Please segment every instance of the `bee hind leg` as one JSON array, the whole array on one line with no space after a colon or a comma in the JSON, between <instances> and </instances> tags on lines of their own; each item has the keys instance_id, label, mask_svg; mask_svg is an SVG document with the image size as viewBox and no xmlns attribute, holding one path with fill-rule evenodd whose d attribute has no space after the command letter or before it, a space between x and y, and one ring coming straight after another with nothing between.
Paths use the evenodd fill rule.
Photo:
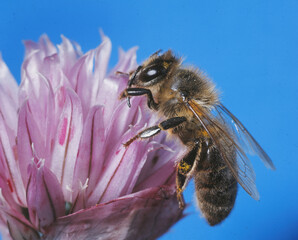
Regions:
<instances>
[{"instance_id":1,"label":"bee hind leg","mask_svg":"<svg viewBox=\"0 0 298 240\"><path fill-rule=\"evenodd\" d=\"M168 119L152 127L147 128L144 130L140 132L124 144L125 147L129 146L132 142L139 138L144 139L149 138L153 136L158 134L161 130L167 130L176 127L187 120L185 117L175 117Z\"/></svg>"},{"instance_id":2,"label":"bee hind leg","mask_svg":"<svg viewBox=\"0 0 298 240\"><path fill-rule=\"evenodd\" d=\"M178 164L177 166L176 175L176 187L177 199L179 204L179 208L182 209L185 207L184 199L182 194L188 182L192 175L192 171L195 166L195 161L198 155L198 153L200 146L200 142L196 140L195 142L194 140L194 144L190 151L186 154Z\"/></svg>"}]
</instances>

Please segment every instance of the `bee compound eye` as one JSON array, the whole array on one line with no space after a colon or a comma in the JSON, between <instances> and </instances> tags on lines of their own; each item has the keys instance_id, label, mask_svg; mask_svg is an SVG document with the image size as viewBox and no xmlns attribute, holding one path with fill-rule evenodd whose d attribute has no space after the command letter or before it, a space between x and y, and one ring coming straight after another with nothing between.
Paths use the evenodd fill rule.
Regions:
<instances>
[{"instance_id":1,"label":"bee compound eye","mask_svg":"<svg viewBox=\"0 0 298 240\"><path fill-rule=\"evenodd\" d=\"M160 76L165 74L166 73L166 69L163 66L157 65L153 66L152 66L145 70L142 75L142 81L147 82L148 82L157 78Z\"/></svg>"},{"instance_id":2,"label":"bee compound eye","mask_svg":"<svg viewBox=\"0 0 298 240\"><path fill-rule=\"evenodd\" d=\"M156 69L149 69L147 73L148 76L155 76L157 72Z\"/></svg>"}]
</instances>

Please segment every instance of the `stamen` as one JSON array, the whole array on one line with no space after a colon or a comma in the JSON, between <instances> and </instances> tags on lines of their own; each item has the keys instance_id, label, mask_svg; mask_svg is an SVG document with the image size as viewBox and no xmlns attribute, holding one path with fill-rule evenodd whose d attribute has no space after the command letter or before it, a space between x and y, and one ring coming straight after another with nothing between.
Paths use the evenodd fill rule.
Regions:
<instances>
[{"instance_id":1,"label":"stamen","mask_svg":"<svg viewBox=\"0 0 298 240\"><path fill-rule=\"evenodd\" d=\"M85 190L88 186L89 179L88 177L83 185L81 181L79 182L81 190Z\"/></svg>"}]
</instances>

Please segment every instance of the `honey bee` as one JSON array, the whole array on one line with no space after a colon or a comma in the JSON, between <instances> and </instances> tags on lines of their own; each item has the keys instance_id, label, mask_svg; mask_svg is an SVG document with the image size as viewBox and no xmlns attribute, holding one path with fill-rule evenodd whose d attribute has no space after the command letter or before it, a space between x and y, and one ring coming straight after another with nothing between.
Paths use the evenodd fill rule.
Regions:
<instances>
[{"instance_id":1,"label":"honey bee","mask_svg":"<svg viewBox=\"0 0 298 240\"><path fill-rule=\"evenodd\" d=\"M159 113L165 120L154 126L147 128L139 133L124 144L127 148L134 140L149 138L165 130L178 137L187 148L187 153L178 163L176 167L176 191L180 209L185 207L182 193L190 179L194 178L196 197L198 205L207 222L212 226L222 222L229 214L233 208L237 193L237 181L251 197L258 200L259 196L255 183L255 174L247 154L252 152L258 156L268 168L275 169L273 162L253 137L238 119L221 103L213 83L200 70L193 67L183 67L181 58L176 57L170 49L162 54L158 51L152 55L135 70L129 74L128 87L121 93L120 98L126 98L130 108L130 97L147 95L147 104L150 109Z\"/></svg>"}]
</instances>

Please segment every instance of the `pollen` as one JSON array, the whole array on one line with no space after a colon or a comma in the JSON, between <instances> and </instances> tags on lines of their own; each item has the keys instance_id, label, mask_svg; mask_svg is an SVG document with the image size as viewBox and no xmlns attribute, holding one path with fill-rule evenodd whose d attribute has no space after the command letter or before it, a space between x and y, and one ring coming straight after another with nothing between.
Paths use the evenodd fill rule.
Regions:
<instances>
[{"instance_id":1,"label":"pollen","mask_svg":"<svg viewBox=\"0 0 298 240\"><path fill-rule=\"evenodd\" d=\"M178 167L180 173L182 174L186 174L190 171L191 167L191 165L190 165L185 162L181 162Z\"/></svg>"}]
</instances>

